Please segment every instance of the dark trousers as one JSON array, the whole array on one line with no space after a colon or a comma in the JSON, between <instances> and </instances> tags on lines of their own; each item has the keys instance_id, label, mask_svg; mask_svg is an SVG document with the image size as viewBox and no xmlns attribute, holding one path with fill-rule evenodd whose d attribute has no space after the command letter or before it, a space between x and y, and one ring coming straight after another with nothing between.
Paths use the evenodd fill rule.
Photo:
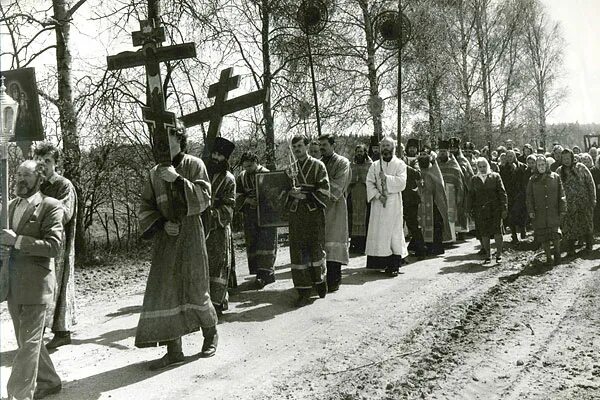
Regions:
<instances>
[{"instance_id":1,"label":"dark trousers","mask_svg":"<svg viewBox=\"0 0 600 400\"><path fill-rule=\"evenodd\" d=\"M409 248L414 249L416 256L420 257L426 255L425 245L421 229L419 225L418 218L418 205L414 206L413 205L404 207L404 218L409 232L411 236L411 241L409 244Z\"/></svg>"},{"instance_id":2,"label":"dark trousers","mask_svg":"<svg viewBox=\"0 0 600 400\"><path fill-rule=\"evenodd\" d=\"M7 384L8 398L25 399L33 399L36 386L45 389L56 387L61 384L61 379L57 374L48 352L43 342L44 323L47 309L47 305L28 305L12 304L9 300L8 307L13 323L18 345L18 349L13 362L12 371Z\"/></svg>"}]
</instances>

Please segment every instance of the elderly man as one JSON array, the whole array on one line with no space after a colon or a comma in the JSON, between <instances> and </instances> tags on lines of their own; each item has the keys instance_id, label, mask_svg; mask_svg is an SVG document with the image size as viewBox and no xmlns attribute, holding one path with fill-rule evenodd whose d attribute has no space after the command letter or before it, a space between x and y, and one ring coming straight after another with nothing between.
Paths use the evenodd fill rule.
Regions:
<instances>
[{"instance_id":1,"label":"elderly man","mask_svg":"<svg viewBox=\"0 0 600 400\"><path fill-rule=\"evenodd\" d=\"M449 150L457 161L463 173L466 190L466 197L471 189L471 178L475 175L470 161L463 155L461 148L461 142L460 138L457 137L449 139ZM459 234L464 234L475 230L475 223L467 211L465 226L464 224L458 231Z\"/></svg>"},{"instance_id":2,"label":"elderly man","mask_svg":"<svg viewBox=\"0 0 600 400\"><path fill-rule=\"evenodd\" d=\"M199 158L186 154L187 136L184 126L178 120L177 129L170 131L168 137L172 161L170 165L157 165L151 169L141 195L141 202L139 210L139 222L143 240L153 240L151 265L135 339L135 346L141 348L167 345L167 354L149 364L149 369L156 370L183 363L185 359L182 350L182 336L202 329L204 340L200 357L211 357L216 353L218 338L216 326L218 319L209 294L209 267L204 230L201 218L202 212L211 206L211 186L204 162Z\"/></svg>"},{"instance_id":3,"label":"elderly man","mask_svg":"<svg viewBox=\"0 0 600 400\"><path fill-rule=\"evenodd\" d=\"M354 160L351 165L351 179L349 187L348 205L350 217L350 236L351 240L350 247L350 251L359 254L364 254L366 245L367 227L370 211L370 206L367 200L366 183L366 178L372 161L368 155L366 146L362 144L356 146Z\"/></svg>"},{"instance_id":4,"label":"elderly man","mask_svg":"<svg viewBox=\"0 0 600 400\"><path fill-rule=\"evenodd\" d=\"M327 264L327 276L328 292L334 292L338 290L342 279L341 266L349 263L348 240L348 217L346 196L351 177L350 163L348 159L334 152L335 136L326 134L319 137L321 156L321 161L325 164L330 184L330 197L327 203L325 218L325 245Z\"/></svg>"},{"instance_id":5,"label":"elderly man","mask_svg":"<svg viewBox=\"0 0 600 400\"><path fill-rule=\"evenodd\" d=\"M366 250L367 256L367 268L376 269L384 269L391 276L397 276L403 258L408 255L404 232L402 193L406 186L407 176L406 163L395 156L395 141L389 137L384 137L380 143L380 152L381 158L372 164L367 175L367 198L371 205L371 211L368 230Z\"/></svg>"},{"instance_id":6,"label":"elderly man","mask_svg":"<svg viewBox=\"0 0 600 400\"><path fill-rule=\"evenodd\" d=\"M39 399L61 391L61 380L55 370L47 350L43 343L43 335L48 307L53 304L56 281L52 259L59 253L63 236L63 206L58 200L44 195L39 191L43 178L43 167L30 159L22 163L17 170L16 183L16 192L18 197L9 203L9 229L3 229L0 238L2 253L9 252L9 274L8 309L12 319L18 346L7 387L9 399Z\"/></svg>"},{"instance_id":7,"label":"elderly man","mask_svg":"<svg viewBox=\"0 0 600 400\"><path fill-rule=\"evenodd\" d=\"M229 158L235 147L233 143L223 137L216 137L211 155L206 165L211 184L211 202L203 216L205 222L206 242L209 264L210 286L210 296L218 316L228 309L228 286L230 278L230 274L234 273L233 266L234 259L231 224L234 212L236 185L235 178L229 170Z\"/></svg>"},{"instance_id":8,"label":"elderly man","mask_svg":"<svg viewBox=\"0 0 600 400\"><path fill-rule=\"evenodd\" d=\"M34 151L34 159L44 166L45 181L41 185L42 194L52 197L60 201L63 208L63 235L61 248L55 260L55 269L57 284L54 303L48 308L46 326L51 327L54 337L45 345L49 350L71 343L71 328L75 323L75 278L74 274L75 254L75 238L77 207L77 195L73 184L66 178L58 174L56 170L60 157L59 149L55 145L46 142L38 145Z\"/></svg>"}]
</instances>

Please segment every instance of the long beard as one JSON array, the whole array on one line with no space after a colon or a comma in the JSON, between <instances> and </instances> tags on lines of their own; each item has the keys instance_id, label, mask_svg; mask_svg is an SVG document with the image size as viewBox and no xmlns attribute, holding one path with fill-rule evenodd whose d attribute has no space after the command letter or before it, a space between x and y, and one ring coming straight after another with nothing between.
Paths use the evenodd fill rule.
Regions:
<instances>
[{"instance_id":1,"label":"long beard","mask_svg":"<svg viewBox=\"0 0 600 400\"><path fill-rule=\"evenodd\" d=\"M448 162L449 158L448 155L439 155L438 157L440 161L444 163L447 162Z\"/></svg>"},{"instance_id":2,"label":"long beard","mask_svg":"<svg viewBox=\"0 0 600 400\"><path fill-rule=\"evenodd\" d=\"M387 150L383 150L381 153L381 157L382 157L384 161L389 162L392 158L393 154L391 151Z\"/></svg>"},{"instance_id":3,"label":"long beard","mask_svg":"<svg viewBox=\"0 0 600 400\"><path fill-rule=\"evenodd\" d=\"M212 177L216 174L223 173L228 170L229 165L227 161L226 160L221 162L213 160L210 160L207 164L207 171L210 177Z\"/></svg>"},{"instance_id":4,"label":"long beard","mask_svg":"<svg viewBox=\"0 0 600 400\"><path fill-rule=\"evenodd\" d=\"M355 163L360 164L364 163L366 160L366 156L364 155L357 155L354 157Z\"/></svg>"},{"instance_id":5,"label":"long beard","mask_svg":"<svg viewBox=\"0 0 600 400\"><path fill-rule=\"evenodd\" d=\"M421 169L423 170L429 168L431 164L430 159L429 157L419 157L418 160L418 164L420 168Z\"/></svg>"}]
</instances>

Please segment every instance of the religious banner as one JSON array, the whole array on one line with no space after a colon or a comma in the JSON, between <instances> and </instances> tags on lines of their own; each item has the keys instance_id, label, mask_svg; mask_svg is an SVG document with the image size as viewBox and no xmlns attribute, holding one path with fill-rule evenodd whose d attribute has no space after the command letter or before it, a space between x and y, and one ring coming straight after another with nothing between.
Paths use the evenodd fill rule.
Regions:
<instances>
[{"instance_id":1,"label":"religious banner","mask_svg":"<svg viewBox=\"0 0 600 400\"><path fill-rule=\"evenodd\" d=\"M43 141L45 138L41 115L37 85L34 68L24 68L12 70L1 71L0 75L5 78L6 93L19 103L16 127L10 141Z\"/></svg>"},{"instance_id":2,"label":"religious banner","mask_svg":"<svg viewBox=\"0 0 600 400\"><path fill-rule=\"evenodd\" d=\"M285 205L287 194L291 188L291 182L285 171L271 171L273 172L259 173L256 174L257 200L258 204L258 219L260 227L279 227L288 226L288 217Z\"/></svg>"}]
</instances>

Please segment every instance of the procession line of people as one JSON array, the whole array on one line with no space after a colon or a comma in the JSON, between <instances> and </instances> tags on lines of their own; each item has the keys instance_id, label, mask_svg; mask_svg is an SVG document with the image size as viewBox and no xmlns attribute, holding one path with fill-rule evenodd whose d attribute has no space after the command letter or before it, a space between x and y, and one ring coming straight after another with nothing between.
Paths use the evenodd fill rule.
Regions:
<instances>
[{"instance_id":1,"label":"procession line of people","mask_svg":"<svg viewBox=\"0 0 600 400\"><path fill-rule=\"evenodd\" d=\"M350 253L366 254L365 268L383 270L393 278L412 251L417 260L442 255L446 246L472 233L482 242L480 252L484 265L491 262L491 237L496 241L495 261L502 261L504 232L508 228L515 243L526 237L528 225L532 227L535 241L544 249L547 263L560 264L563 250L572 255L579 240L590 250L598 228L597 195L600 190L600 163L595 152L577 154L556 144L553 155L536 154L528 144L521 153L510 148L476 150L472 143L461 144L459 137L437 142L437 153L431 145L409 138L405 151L388 135L370 146L356 145L352 162L336 152L336 137L324 134L313 142L301 135L291 139L292 162L286 170L291 188L282 198L289 222L289 248L293 284L298 293L296 307L310 305L314 293L322 299L341 288L343 266L348 264ZM248 268L258 290L276 281L274 269L277 251L277 229L260 225L257 174L270 172L260 164L257 155L248 151L241 156L242 172L235 179L228 161L236 146L225 138L217 138L209 158L204 160L187 153L187 134L181 121L169 133L171 165L158 164L150 170L141 195L139 222L143 239L152 241L151 264L135 339L136 348L166 346L165 356L149 363L149 369L156 370L183 364L182 337L201 330L204 338L200 354L203 358L215 356L218 345L217 320L228 309L229 289L237 285L232 229L235 211L243 213ZM60 153L53 145L43 144L35 150L35 159L22 162L17 172L16 198L9 203L10 226L0 234L1 253L9 257L8 306L17 336L18 348L8 385L9 399L39 399L60 391L62 387L47 350L69 344L75 313L73 277L75 223L78 197L72 184L55 172ZM43 347L44 328L51 327L55 336Z\"/></svg>"}]
</instances>

